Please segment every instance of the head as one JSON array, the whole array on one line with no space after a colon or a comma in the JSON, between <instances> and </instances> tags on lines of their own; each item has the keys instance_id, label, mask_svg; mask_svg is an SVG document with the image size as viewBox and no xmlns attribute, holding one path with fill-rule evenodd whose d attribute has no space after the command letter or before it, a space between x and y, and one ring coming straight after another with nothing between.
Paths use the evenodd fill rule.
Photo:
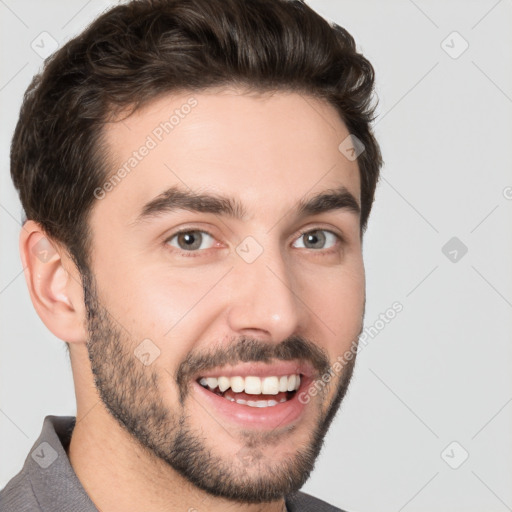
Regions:
<instances>
[{"instance_id":1,"label":"head","mask_svg":"<svg viewBox=\"0 0 512 512\"><path fill-rule=\"evenodd\" d=\"M267 0L134 1L112 8L54 54L27 90L12 143L11 173L26 215L21 246L33 303L46 325L70 346L74 373L86 365L104 407L147 452L208 493L245 502L271 501L302 486L313 468L324 437L348 387L356 357L342 357L356 346L364 315L365 289L362 243L382 162L379 147L372 133L374 71L346 30L321 18L301 1ZM252 377L251 385L264 385L266 407L232 403L235 376ZM275 377L298 375L285 381L292 391L274 391ZM356 141L356 157L346 149ZM269 394L285 401L269 404ZM227 376L232 387L221 391ZM246 387L244 394L259 396Z\"/></svg>"}]
</instances>

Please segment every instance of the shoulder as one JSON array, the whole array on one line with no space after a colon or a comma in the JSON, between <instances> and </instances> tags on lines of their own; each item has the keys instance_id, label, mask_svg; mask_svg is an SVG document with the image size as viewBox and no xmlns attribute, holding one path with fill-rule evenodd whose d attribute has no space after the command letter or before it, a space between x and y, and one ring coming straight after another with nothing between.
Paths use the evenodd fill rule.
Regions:
<instances>
[{"instance_id":1,"label":"shoulder","mask_svg":"<svg viewBox=\"0 0 512 512\"><path fill-rule=\"evenodd\" d=\"M41 510L33 492L30 480L27 476L27 474L22 471L15 476L14 476L0 492L0 510L3 512L33 512L39 510Z\"/></svg>"},{"instance_id":2,"label":"shoulder","mask_svg":"<svg viewBox=\"0 0 512 512\"><path fill-rule=\"evenodd\" d=\"M59 499L66 499L65 492L78 486L73 479L74 475L62 443L66 442L76 417L56 416L49 415L45 417L40 435L33 445L25 460L23 467L7 484L0 492L0 512L32 512L46 510L63 510L55 505ZM37 460L41 455L48 464L44 465ZM49 456L45 460L45 451Z\"/></svg>"},{"instance_id":3,"label":"shoulder","mask_svg":"<svg viewBox=\"0 0 512 512\"><path fill-rule=\"evenodd\" d=\"M286 497L286 504L288 512L344 512L344 511L324 501L303 492L298 491L291 494Z\"/></svg>"}]
</instances>

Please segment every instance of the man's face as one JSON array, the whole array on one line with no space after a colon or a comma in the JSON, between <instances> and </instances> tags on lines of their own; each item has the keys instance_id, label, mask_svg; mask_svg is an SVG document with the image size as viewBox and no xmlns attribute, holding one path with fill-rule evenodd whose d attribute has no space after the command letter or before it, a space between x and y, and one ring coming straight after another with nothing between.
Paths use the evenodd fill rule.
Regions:
<instances>
[{"instance_id":1,"label":"man's face","mask_svg":"<svg viewBox=\"0 0 512 512\"><path fill-rule=\"evenodd\" d=\"M364 275L358 214L350 204L350 193L360 206L360 182L357 162L348 160L337 148L349 134L333 107L311 97L281 92L266 97L212 90L199 94L173 94L157 100L122 122L109 124L104 131L113 172L118 174L99 191L90 218L92 236L91 265L94 287L85 293L89 314L89 356L99 392L107 409L147 450L148 455L162 459L197 486L213 494L245 502L271 501L301 487L311 472L325 434L348 386L355 357L340 369L335 364L361 332L364 309ZM186 194L231 198L237 207L229 210L227 200L191 199ZM331 194L322 201L310 201L321 194ZM317 379L316 393L308 392Z\"/></svg>"}]
</instances>

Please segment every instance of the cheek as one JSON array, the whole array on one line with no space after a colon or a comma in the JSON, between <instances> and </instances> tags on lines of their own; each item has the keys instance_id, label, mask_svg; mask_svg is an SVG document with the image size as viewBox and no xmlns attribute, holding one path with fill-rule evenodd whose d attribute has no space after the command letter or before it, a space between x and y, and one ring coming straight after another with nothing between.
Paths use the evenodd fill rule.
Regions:
<instances>
[{"instance_id":1,"label":"cheek","mask_svg":"<svg viewBox=\"0 0 512 512\"><path fill-rule=\"evenodd\" d=\"M362 326L362 318L364 309L365 293L365 279L364 268L362 264L353 267L340 269L335 273L331 273L328 279L306 285L304 296L308 299L304 300L316 315L319 328L323 330L327 339L331 340L331 345L336 347L334 351L339 352L344 351L359 334Z\"/></svg>"},{"instance_id":2,"label":"cheek","mask_svg":"<svg viewBox=\"0 0 512 512\"><path fill-rule=\"evenodd\" d=\"M137 332L147 329L161 337L190 312L216 281L216 272L205 273L198 269L185 269L171 269L167 266L157 265L146 265L142 262L137 262L125 269L114 269L103 281L103 288L108 292L107 301L132 325L138 327Z\"/></svg>"},{"instance_id":3,"label":"cheek","mask_svg":"<svg viewBox=\"0 0 512 512\"><path fill-rule=\"evenodd\" d=\"M127 297L121 315L129 331L141 339L150 338L161 350L160 365L172 370L193 350L198 340L202 339L204 332L214 320L215 310L211 301L213 294L209 293L223 274L222 269L207 272L197 268L170 272L166 269L153 267L151 271L145 270L124 280L122 291L117 291Z\"/></svg>"},{"instance_id":4,"label":"cheek","mask_svg":"<svg viewBox=\"0 0 512 512\"><path fill-rule=\"evenodd\" d=\"M225 273L225 269L212 267L196 268L191 268L178 269L158 268L142 277L142 285L140 291L140 297L150 305L150 315L156 328L160 330L161 334L165 334L170 329L181 329L186 324L190 324L196 315L198 310L204 310L204 306L211 302L211 293L219 280Z\"/></svg>"}]
</instances>

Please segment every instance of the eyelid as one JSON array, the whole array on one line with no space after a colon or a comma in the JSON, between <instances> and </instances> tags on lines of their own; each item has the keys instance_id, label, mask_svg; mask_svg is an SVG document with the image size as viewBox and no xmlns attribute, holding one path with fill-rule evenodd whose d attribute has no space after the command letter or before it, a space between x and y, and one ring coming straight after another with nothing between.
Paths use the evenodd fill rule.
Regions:
<instances>
[{"instance_id":1,"label":"eyelid","mask_svg":"<svg viewBox=\"0 0 512 512\"><path fill-rule=\"evenodd\" d=\"M172 231L170 235L166 235L163 242L167 242L176 236L182 233L186 233L196 231L200 232L205 233L216 239L216 237L212 232L207 229L203 227L193 226L187 226L189 225L182 227L176 229L176 231Z\"/></svg>"}]
</instances>

